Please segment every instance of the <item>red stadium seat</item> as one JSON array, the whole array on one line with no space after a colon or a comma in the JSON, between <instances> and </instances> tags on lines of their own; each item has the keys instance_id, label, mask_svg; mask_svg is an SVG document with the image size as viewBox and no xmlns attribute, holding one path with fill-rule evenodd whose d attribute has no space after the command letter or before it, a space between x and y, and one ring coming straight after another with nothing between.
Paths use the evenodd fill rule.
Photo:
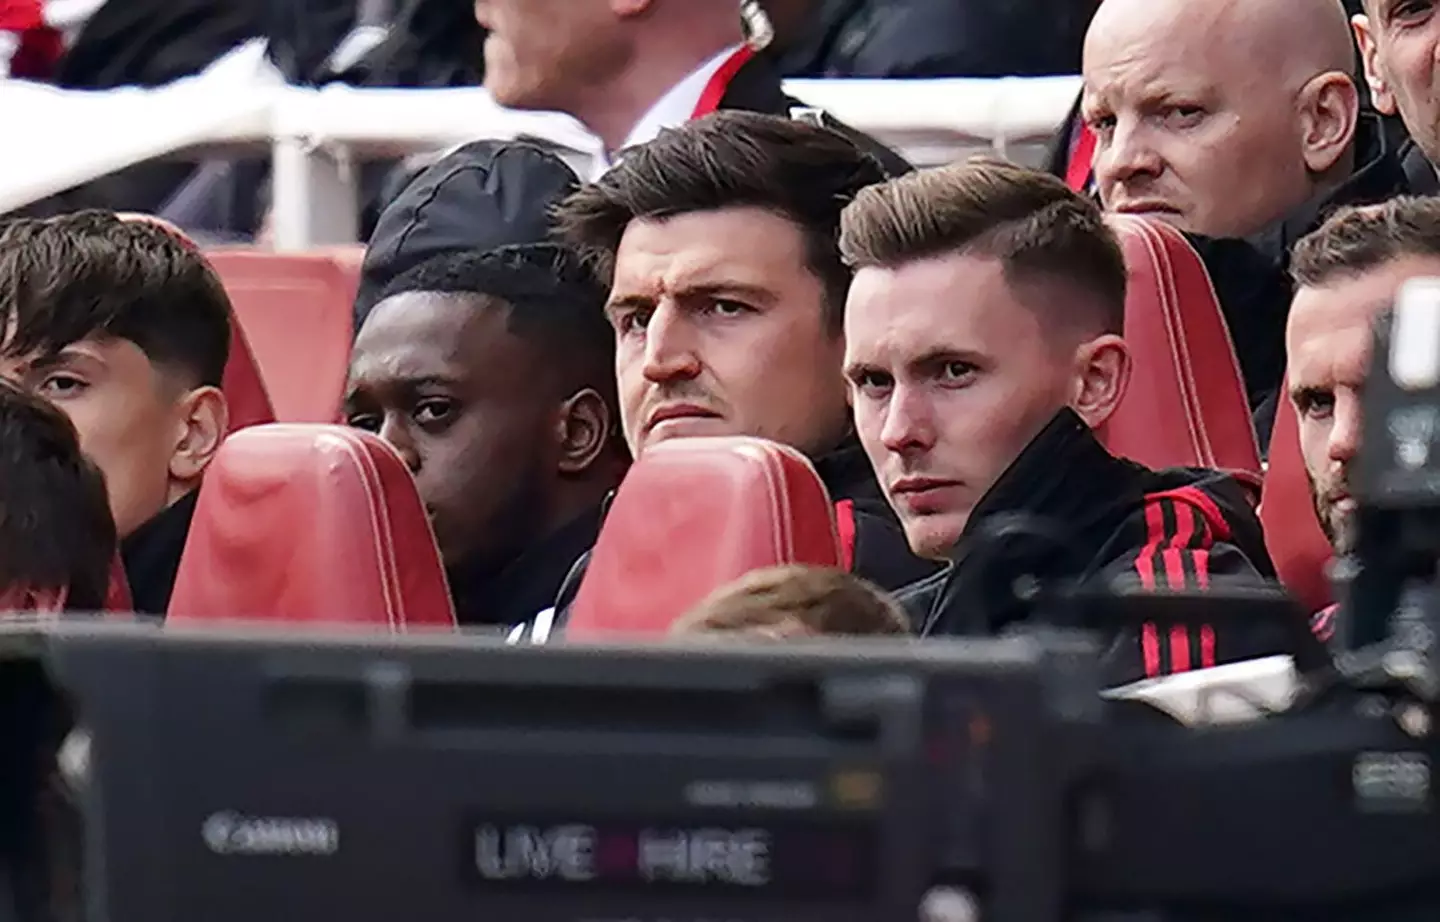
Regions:
<instances>
[{"instance_id":1,"label":"red stadium seat","mask_svg":"<svg viewBox=\"0 0 1440 922\"><path fill-rule=\"evenodd\" d=\"M1319 612L1332 602L1332 591L1325 570L1331 555L1331 548L1317 520L1298 436L1298 425L1293 406L1283 393L1279 399L1269 453L1269 465L1265 480L1260 513L1268 549L1285 587L1311 611Z\"/></svg>"},{"instance_id":2,"label":"red stadium seat","mask_svg":"<svg viewBox=\"0 0 1440 922\"><path fill-rule=\"evenodd\" d=\"M831 503L826 490L807 458L792 448L754 438L674 439L647 450L627 475L606 518L565 630L568 640L611 635L653 635L666 633L674 620L718 588L756 569L788 563L840 566L841 555Z\"/></svg>"},{"instance_id":3,"label":"red stadium seat","mask_svg":"<svg viewBox=\"0 0 1440 922\"><path fill-rule=\"evenodd\" d=\"M231 323L231 344L229 357L223 373L222 386L229 412L228 434L251 426L275 422L275 415L258 366L243 330L232 312Z\"/></svg>"},{"instance_id":4,"label":"red stadium seat","mask_svg":"<svg viewBox=\"0 0 1440 922\"><path fill-rule=\"evenodd\" d=\"M340 426L279 424L248 429L228 438L205 477L171 601L168 623L232 620L362 624L397 631L419 626L453 627L456 621L435 543L410 473L394 450L373 435Z\"/></svg>"},{"instance_id":5,"label":"red stadium seat","mask_svg":"<svg viewBox=\"0 0 1440 922\"><path fill-rule=\"evenodd\" d=\"M221 249L207 254L223 281L233 303L241 327L253 353L277 420L284 422L335 422L338 418L353 332L353 305L359 274L349 262L324 253L285 255L256 251Z\"/></svg>"},{"instance_id":6,"label":"red stadium seat","mask_svg":"<svg viewBox=\"0 0 1440 922\"><path fill-rule=\"evenodd\" d=\"M1228 329L1203 262L1181 233L1161 223L1130 215L1111 215L1106 219L1119 238L1130 278L1125 314L1126 336L1132 347L1133 373L1127 394L1101 434L1111 451L1152 467L1195 466L1230 471L1258 488L1261 468L1246 393Z\"/></svg>"}]
</instances>

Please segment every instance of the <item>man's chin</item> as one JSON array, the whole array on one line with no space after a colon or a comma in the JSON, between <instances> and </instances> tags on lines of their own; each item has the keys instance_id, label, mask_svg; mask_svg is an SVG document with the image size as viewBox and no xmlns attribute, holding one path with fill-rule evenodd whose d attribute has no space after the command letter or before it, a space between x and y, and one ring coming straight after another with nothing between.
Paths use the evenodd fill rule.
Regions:
<instances>
[{"instance_id":1,"label":"man's chin","mask_svg":"<svg viewBox=\"0 0 1440 922\"><path fill-rule=\"evenodd\" d=\"M963 532L967 516L955 515L938 516L906 517L902 523L911 550L914 555L923 559L941 562L950 560Z\"/></svg>"},{"instance_id":2,"label":"man's chin","mask_svg":"<svg viewBox=\"0 0 1440 922\"><path fill-rule=\"evenodd\" d=\"M642 446L642 450L673 439L686 438L735 436L744 434L735 432L733 426L725 419L718 417L684 417L663 421L650 428L645 435Z\"/></svg>"}]
</instances>

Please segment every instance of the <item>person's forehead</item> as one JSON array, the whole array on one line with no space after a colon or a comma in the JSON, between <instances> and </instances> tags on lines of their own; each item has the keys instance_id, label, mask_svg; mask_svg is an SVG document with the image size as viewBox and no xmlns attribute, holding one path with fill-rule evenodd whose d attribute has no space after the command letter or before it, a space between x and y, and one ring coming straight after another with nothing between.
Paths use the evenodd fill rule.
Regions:
<instances>
[{"instance_id":1,"label":"person's forehead","mask_svg":"<svg viewBox=\"0 0 1440 922\"><path fill-rule=\"evenodd\" d=\"M9 347L10 337L6 336L0 343L0 363L9 368L27 369L38 364L86 363L109 368L127 369L152 366L149 359L136 343L122 338L98 336L82 339L56 348L48 347L25 354L15 354Z\"/></svg>"},{"instance_id":2,"label":"person's forehead","mask_svg":"<svg viewBox=\"0 0 1440 922\"><path fill-rule=\"evenodd\" d=\"M1037 313L1028 307L1006 277L1002 262L992 257L961 254L945 254L890 267L865 267L857 273L846 308L847 360L899 365L940 349L992 352L1009 349L1025 349L1036 344L1042 334Z\"/></svg>"},{"instance_id":3,"label":"person's forehead","mask_svg":"<svg viewBox=\"0 0 1440 922\"><path fill-rule=\"evenodd\" d=\"M1370 352L1373 325L1377 315L1390 306L1404 281L1413 277L1440 276L1440 257L1403 257L1362 273L1340 277L1320 286L1306 286L1298 289L1291 307L1286 336L1287 358L1292 384L1311 385L1361 376Z\"/></svg>"},{"instance_id":4,"label":"person's forehead","mask_svg":"<svg viewBox=\"0 0 1440 922\"><path fill-rule=\"evenodd\" d=\"M1404 256L1359 273L1341 275L1318 286L1303 286L1297 289L1291 308L1287 328L1287 344L1293 347L1328 333L1356 329L1369 330L1378 314L1392 304L1402 285L1407 279L1419 277L1440 277L1440 257L1422 256Z\"/></svg>"},{"instance_id":5,"label":"person's forehead","mask_svg":"<svg viewBox=\"0 0 1440 922\"><path fill-rule=\"evenodd\" d=\"M1246 42L1243 33L1235 27L1226 0L1207 0L1203 3L1172 0L1107 0L1088 31L1081 60L1087 90L1139 95L1169 92L1200 92L1222 86L1253 71L1263 69L1265 61L1251 61L1248 55L1230 53Z\"/></svg>"},{"instance_id":6,"label":"person's forehead","mask_svg":"<svg viewBox=\"0 0 1440 922\"><path fill-rule=\"evenodd\" d=\"M410 380L436 376L451 377L464 376L485 370L496 357L523 344L508 329L508 310L497 302L479 297L425 293L408 293L385 299L372 310L353 345L351 377L377 381Z\"/></svg>"},{"instance_id":7,"label":"person's forehead","mask_svg":"<svg viewBox=\"0 0 1440 922\"><path fill-rule=\"evenodd\" d=\"M662 219L636 219L627 226L616 254L614 286L617 293L656 295L685 288L728 283L770 285L807 272L804 234L792 221L760 208L742 207L682 214Z\"/></svg>"}]
</instances>

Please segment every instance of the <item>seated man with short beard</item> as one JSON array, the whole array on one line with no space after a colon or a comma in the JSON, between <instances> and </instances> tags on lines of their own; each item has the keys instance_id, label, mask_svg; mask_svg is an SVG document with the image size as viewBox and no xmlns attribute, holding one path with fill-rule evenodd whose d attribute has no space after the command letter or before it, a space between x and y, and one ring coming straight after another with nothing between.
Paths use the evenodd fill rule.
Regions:
<instances>
[{"instance_id":1,"label":"seated man with short beard","mask_svg":"<svg viewBox=\"0 0 1440 922\"><path fill-rule=\"evenodd\" d=\"M1404 281L1417 277L1440 277L1440 200L1404 197L1378 205L1338 210L1316 231L1298 242L1291 266L1297 288L1287 325L1287 394L1296 411L1300 442L1319 521L1337 556L1346 555L1352 547L1354 502L1350 494L1350 476L1360 447L1362 390L1370 363L1373 323L1380 312L1391 306ZM1332 609L1325 610L1313 622L1317 635L1326 640L1333 634Z\"/></svg>"}]
</instances>

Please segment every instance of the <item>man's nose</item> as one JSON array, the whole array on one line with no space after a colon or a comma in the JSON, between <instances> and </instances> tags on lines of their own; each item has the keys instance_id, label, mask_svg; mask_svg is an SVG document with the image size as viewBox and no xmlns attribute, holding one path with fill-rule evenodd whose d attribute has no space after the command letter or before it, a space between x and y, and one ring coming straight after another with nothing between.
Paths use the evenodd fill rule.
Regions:
<instances>
[{"instance_id":1,"label":"man's nose","mask_svg":"<svg viewBox=\"0 0 1440 922\"><path fill-rule=\"evenodd\" d=\"M1360 446L1362 420L1358 396L1345 394L1337 397L1328 444L1328 455L1331 460L1343 464L1348 464L1357 456Z\"/></svg>"},{"instance_id":2,"label":"man's nose","mask_svg":"<svg viewBox=\"0 0 1440 922\"><path fill-rule=\"evenodd\" d=\"M663 304L651 315L645 331L644 377L654 383L695 378L699 374L701 365L695 349L693 324L673 304Z\"/></svg>"},{"instance_id":3,"label":"man's nose","mask_svg":"<svg viewBox=\"0 0 1440 922\"><path fill-rule=\"evenodd\" d=\"M881 440L886 449L897 454L909 454L930 449L934 445L936 436L933 408L922 389L897 385L893 389L884 413Z\"/></svg>"},{"instance_id":4,"label":"man's nose","mask_svg":"<svg viewBox=\"0 0 1440 922\"><path fill-rule=\"evenodd\" d=\"M1097 181L1103 191L1109 183L1124 183L1146 178L1154 178L1163 171L1163 164L1142 123L1133 119L1119 119L1108 140L1102 141L1096 152L1094 165Z\"/></svg>"},{"instance_id":5,"label":"man's nose","mask_svg":"<svg viewBox=\"0 0 1440 922\"><path fill-rule=\"evenodd\" d=\"M378 435L396 450L412 474L418 473L420 469L420 457L415 447L409 426L395 413L386 413Z\"/></svg>"}]
</instances>

